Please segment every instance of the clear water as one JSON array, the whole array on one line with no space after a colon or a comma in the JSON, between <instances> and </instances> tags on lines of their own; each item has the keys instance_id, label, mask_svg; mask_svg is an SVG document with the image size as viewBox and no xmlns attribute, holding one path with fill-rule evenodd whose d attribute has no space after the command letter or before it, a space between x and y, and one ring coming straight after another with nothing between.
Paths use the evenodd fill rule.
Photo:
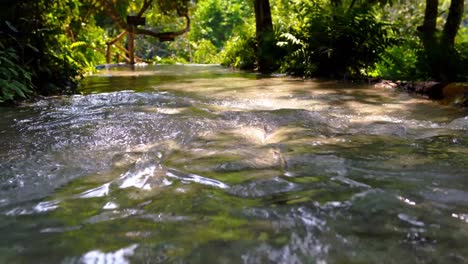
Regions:
<instances>
[{"instance_id":1,"label":"clear water","mask_svg":"<svg viewBox=\"0 0 468 264\"><path fill-rule=\"evenodd\" d=\"M235 72L215 66L154 66L130 71L123 69L108 71L85 79L81 88L82 95L49 98L17 108L0 108L0 263L468 263L468 112L385 89L339 82L303 80L279 76L271 77Z\"/></svg>"}]
</instances>

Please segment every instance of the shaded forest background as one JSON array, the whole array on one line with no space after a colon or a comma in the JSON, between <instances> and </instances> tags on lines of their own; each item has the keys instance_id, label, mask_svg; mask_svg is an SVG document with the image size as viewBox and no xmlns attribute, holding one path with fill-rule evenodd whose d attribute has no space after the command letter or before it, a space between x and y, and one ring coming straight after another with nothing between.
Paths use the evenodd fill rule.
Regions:
<instances>
[{"instance_id":1,"label":"shaded forest background","mask_svg":"<svg viewBox=\"0 0 468 264\"><path fill-rule=\"evenodd\" d=\"M146 20L146 25L136 27L135 53L138 59L150 63L218 63L229 67L267 72L280 72L303 77L354 78L379 78L395 80L432 80L446 82L468 80L468 16L464 0L374 0L370 1L350 0L194 0L63 0L57 1L35 0L0 0L0 103L43 94L73 93L81 75L94 71L95 66L106 63L107 45L130 26L125 22L126 15L143 15ZM111 61L125 61L128 56L121 47L127 48L129 44L125 37L112 44Z\"/></svg>"}]
</instances>

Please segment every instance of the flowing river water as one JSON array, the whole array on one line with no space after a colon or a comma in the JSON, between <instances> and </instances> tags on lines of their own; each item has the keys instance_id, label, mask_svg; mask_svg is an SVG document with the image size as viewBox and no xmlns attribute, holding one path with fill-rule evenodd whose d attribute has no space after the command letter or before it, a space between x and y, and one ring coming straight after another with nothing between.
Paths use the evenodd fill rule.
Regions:
<instances>
[{"instance_id":1,"label":"flowing river water","mask_svg":"<svg viewBox=\"0 0 468 264\"><path fill-rule=\"evenodd\" d=\"M387 89L334 81L318 81L235 72L216 66L177 66L138 67L135 71L116 69L85 78L81 87L81 95L54 97L14 108L0 107L0 263L467 263L468 256L468 110L439 104Z\"/></svg>"}]
</instances>

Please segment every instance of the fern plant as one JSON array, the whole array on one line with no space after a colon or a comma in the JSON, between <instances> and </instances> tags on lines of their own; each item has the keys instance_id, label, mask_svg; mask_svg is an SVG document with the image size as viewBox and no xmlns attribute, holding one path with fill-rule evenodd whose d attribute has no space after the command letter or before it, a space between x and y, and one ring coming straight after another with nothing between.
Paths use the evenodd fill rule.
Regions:
<instances>
[{"instance_id":1,"label":"fern plant","mask_svg":"<svg viewBox=\"0 0 468 264\"><path fill-rule=\"evenodd\" d=\"M297 26L290 28L289 32L282 34L279 44L287 50L287 55L282 63L282 70L293 75L339 77L346 75L360 76L364 70L372 66L379 58L382 53L393 41L390 36L391 29L384 23L379 20L370 6L365 5L347 9L326 5L319 2L303 2L298 8L299 14L298 18L300 22Z\"/></svg>"},{"instance_id":2,"label":"fern plant","mask_svg":"<svg viewBox=\"0 0 468 264\"><path fill-rule=\"evenodd\" d=\"M11 101L18 99L25 99L32 94L32 90L31 73L27 71L20 66L18 62L18 57L14 49L11 48L5 49L2 43L0 43L0 103Z\"/></svg>"}]
</instances>

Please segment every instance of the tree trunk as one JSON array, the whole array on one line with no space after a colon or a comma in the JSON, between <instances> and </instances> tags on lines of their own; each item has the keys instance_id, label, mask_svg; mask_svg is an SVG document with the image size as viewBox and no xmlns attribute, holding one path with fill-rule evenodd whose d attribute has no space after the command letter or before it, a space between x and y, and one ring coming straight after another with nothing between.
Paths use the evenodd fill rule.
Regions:
<instances>
[{"instance_id":1,"label":"tree trunk","mask_svg":"<svg viewBox=\"0 0 468 264\"><path fill-rule=\"evenodd\" d=\"M441 55L440 51L440 47L436 35L436 25L438 13L438 0L426 0L426 4L424 20L422 26L418 27L420 34L421 41L424 48L425 58L428 68L428 72L431 78L440 79L441 74L443 70L440 64Z\"/></svg>"},{"instance_id":2,"label":"tree trunk","mask_svg":"<svg viewBox=\"0 0 468 264\"><path fill-rule=\"evenodd\" d=\"M442 38L442 46L451 49L454 47L455 39L456 36L461 23L464 10L464 0L452 0L450 5L449 12L444 28Z\"/></svg>"},{"instance_id":3,"label":"tree trunk","mask_svg":"<svg viewBox=\"0 0 468 264\"><path fill-rule=\"evenodd\" d=\"M436 25L438 13L438 0L426 0L426 7L425 12L424 21L422 26L418 28L422 35L422 41L424 46L426 50L431 49L432 49L435 43L435 39Z\"/></svg>"},{"instance_id":4,"label":"tree trunk","mask_svg":"<svg viewBox=\"0 0 468 264\"><path fill-rule=\"evenodd\" d=\"M274 46L275 45L273 27L269 0L254 0L254 7L256 22L257 56L258 70L263 73L272 72L274 64L273 58Z\"/></svg>"},{"instance_id":5,"label":"tree trunk","mask_svg":"<svg viewBox=\"0 0 468 264\"><path fill-rule=\"evenodd\" d=\"M440 57L438 62L440 70L440 74L437 78L443 81L452 81L457 79L457 75L459 71L460 66L459 65L459 55L455 49L455 39L462 20L463 13L464 9L464 0L452 0L450 5L449 12L440 40L439 45L439 53Z\"/></svg>"},{"instance_id":6,"label":"tree trunk","mask_svg":"<svg viewBox=\"0 0 468 264\"><path fill-rule=\"evenodd\" d=\"M454 48L455 43L455 39L461 23L464 9L464 0L451 0L448 16L441 37L438 37L436 33L436 24L438 13L438 0L426 0L426 5L424 21L423 25L418 28L421 34L421 40L423 44L430 76L436 80L446 82L456 80L457 76L457 72L460 67L457 65L459 61L459 56Z\"/></svg>"}]
</instances>

